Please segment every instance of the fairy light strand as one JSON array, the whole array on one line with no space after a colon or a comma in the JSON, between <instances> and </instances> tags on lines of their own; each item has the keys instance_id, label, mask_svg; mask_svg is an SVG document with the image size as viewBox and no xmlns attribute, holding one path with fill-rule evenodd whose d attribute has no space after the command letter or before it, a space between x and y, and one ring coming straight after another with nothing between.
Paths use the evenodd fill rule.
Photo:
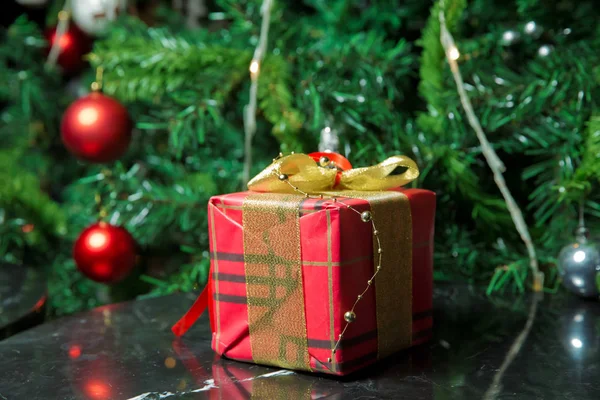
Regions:
<instances>
[{"instance_id":1,"label":"fairy light strand","mask_svg":"<svg viewBox=\"0 0 600 400\"><path fill-rule=\"evenodd\" d=\"M53 42L46 61L46 67L52 67L56 66L57 62L62 50L61 47L61 42L63 37L67 32L69 28L70 20L71 9L70 0L66 0L62 10L58 14L58 21Z\"/></svg>"},{"instance_id":2,"label":"fairy light strand","mask_svg":"<svg viewBox=\"0 0 600 400\"><path fill-rule=\"evenodd\" d=\"M342 204L348 209L358 214L363 222L371 222L373 236L376 240L377 244L378 263L373 274L369 279L365 288L357 297L352 306L344 315L344 319L346 323L342 331L338 337L331 351L331 355L326 362L333 363L334 357L347 330L351 323L355 321L357 317L355 311L356 307L371 287L376 277L382 269L382 263L383 251L378 231L374 222L370 211L360 211L350 205L338 200L334 195L326 197L334 202ZM273 175L277 177L280 181L284 182L288 185L296 192L302 195L306 198L321 199L325 198L323 194L317 195L311 195L291 183L288 176L280 171L273 171ZM278 158L282 157L281 152Z\"/></svg>"},{"instance_id":3,"label":"fairy light strand","mask_svg":"<svg viewBox=\"0 0 600 400\"><path fill-rule=\"evenodd\" d=\"M252 140L256 131L257 94L258 88L258 81L260 74L260 65L265 55L267 48L269 27L270 23L271 11L273 4L273 0L264 0L261 8L262 20L259 41L255 50L249 69L251 80L249 100L248 104L244 109L245 155L243 175L244 184L248 182L250 178L250 171L252 163Z\"/></svg>"},{"instance_id":4,"label":"fairy light strand","mask_svg":"<svg viewBox=\"0 0 600 400\"><path fill-rule=\"evenodd\" d=\"M544 280L544 273L539 270L538 262L534 245L530 235L529 230L519 207L510 192L503 177L503 173L506 169L504 165L497 155L487 139L479 121L474 112L472 105L464 87L464 82L457 61L459 53L452 36L447 27L444 12L444 1L442 0L439 14L440 28L440 39L455 82L462 106L467 116L468 121L475 132L481 145L481 150L489 166L493 173L496 184L504 198L506 204L516 229L517 230L527 249L534 281L533 286L534 291L539 291L543 290Z\"/></svg>"}]
</instances>

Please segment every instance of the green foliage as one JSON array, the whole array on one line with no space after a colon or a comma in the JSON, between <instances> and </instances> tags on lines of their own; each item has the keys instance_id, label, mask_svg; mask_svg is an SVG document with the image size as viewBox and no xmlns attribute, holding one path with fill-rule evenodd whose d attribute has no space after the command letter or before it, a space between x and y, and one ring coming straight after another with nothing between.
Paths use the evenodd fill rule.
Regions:
<instances>
[{"instance_id":1,"label":"green foliage","mask_svg":"<svg viewBox=\"0 0 600 400\"><path fill-rule=\"evenodd\" d=\"M560 193L561 200L566 199L572 199L579 200L584 198L590 194L600 179L600 116L594 114L589 120L583 145L580 165L575 171L570 180L569 179L564 186L564 190Z\"/></svg>"},{"instance_id":2,"label":"green foliage","mask_svg":"<svg viewBox=\"0 0 600 400\"><path fill-rule=\"evenodd\" d=\"M492 7L490 3L476 2L465 11L459 32L453 32L461 54L459 62L468 93L483 127L495 148L507 166L506 178L521 207L526 213L540 257L551 261L560 247L573 237L568 233L576 226L575 209L570 203L581 201L586 195L586 211L588 215L597 215L599 194L594 191L597 175L596 120L592 117L586 129L586 123L598 106L597 72L598 54L592 50L598 43L598 34L590 32L578 10L571 9L558 20L569 21L569 25L558 25L557 21L540 16L554 14L538 1L520 1L519 15ZM522 245L515 233L497 189L490 181L491 174L482 157L477 139L467 123L439 41L439 18L435 8L424 32L420 92L427 101L428 112L418 115L418 126L434 138L445 154L442 159L433 158L434 171L443 171L443 175L436 177L435 187L443 187L456 197L446 203L442 197L441 207L473 209L474 224L462 225L468 231L474 227L487 238L478 238L472 250L478 254L496 254L506 265L527 267ZM470 273L479 262L479 257L473 257L458 268ZM494 245L494 236L512 250L504 255ZM537 24L535 32L528 33L524 30L525 24L532 20ZM503 36L509 30L518 38L512 43L506 42ZM442 242L460 243L460 238L453 233ZM582 2L581 7L591 12L587 19L598 13L589 10L590 2ZM461 36L461 32L478 32L465 37ZM447 17L452 31L453 18ZM555 44L547 44L550 37Z\"/></svg>"},{"instance_id":3,"label":"green foliage","mask_svg":"<svg viewBox=\"0 0 600 400\"><path fill-rule=\"evenodd\" d=\"M57 74L44 69L41 55L46 44L38 27L22 16L9 28L0 32L3 44L0 48L0 80L5 83L0 88L0 104L4 105L0 111L0 259L15 262L23 261L36 262L44 260L43 253L49 251L57 240L66 233L66 218L62 209L43 189L54 178L60 179L60 174L53 176L46 171L52 157L45 153L55 145L51 132L56 130L56 118L60 111L60 102L47 101L47 97L56 93L59 83Z\"/></svg>"},{"instance_id":4,"label":"green foliage","mask_svg":"<svg viewBox=\"0 0 600 400\"><path fill-rule=\"evenodd\" d=\"M526 217L542 263L550 265L576 223L576 204L585 200L586 216L600 216L599 172L600 122L598 111L600 68L598 10L591 0L578 1L577 7L561 1L515 0L477 0L409 1L308 0L274 3L267 54L260 67L254 172L258 172L280 151L315 151L320 133L326 126L339 133L340 149L356 166L366 166L398 152L415 158L422 171L416 186L435 190L438 197L435 258L436 278L481 283L492 278L492 289L513 275L524 289L527 255L482 154L477 138L467 122L440 41L439 11L443 11L461 54L458 61L470 99L489 139L507 166L506 179ZM259 37L262 0L216 0L202 28L189 29L165 1L159 9L156 26L149 27L133 17L121 18L95 43L85 81L97 66L104 68L104 91L126 104L136 125L130 150L119 162L101 166L84 164L66 153L60 142L59 119L73 97L65 89L68 78L44 66L44 40L39 27L22 17L1 33L0 58L0 114L0 249L5 260L49 264L51 313L58 315L138 295L156 295L196 289L206 283L209 265L206 204L211 195L244 189L241 181L244 137L243 112L249 100L249 65ZM101 218L126 227L141 246L141 264L127 282L109 288L94 283L79 274L70 256L71 245L83 228ZM597 219L587 219L591 230L600 229ZM512 43L503 38L507 30L516 34ZM537 25L529 34L524 28L532 20ZM28 223L36 226L32 233L22 230Z\"/></svg>"},{"instance_id":5,"label":"green foliage","mask_svg":"<svg viewBox=\"0 0 600 400\"><path fill-rule=\"evenodd\" d=\"M23 170L16 165L19 154L12 152L5 151L0 154L0 206L7 212L22 216L28 215L30 218L27 223L33 223L43 232L56 235L65 234L65 226L64 217L58 205L49 198L46 194L41 191L39 181L37 177Z\"/></svg>"}]
</instances>

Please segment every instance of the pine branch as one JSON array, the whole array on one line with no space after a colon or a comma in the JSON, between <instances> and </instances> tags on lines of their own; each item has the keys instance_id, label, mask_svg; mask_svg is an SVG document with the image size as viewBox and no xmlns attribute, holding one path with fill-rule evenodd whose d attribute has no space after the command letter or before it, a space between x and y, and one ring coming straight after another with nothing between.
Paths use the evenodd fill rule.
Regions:
<instances>
[{"instance_id":1,"label":"pine branch","mask_svg":"<svg viewBox=\"0 0 600 400\"><path fill-rule=\"evenodd\" d=\"M66 223L64 215L58 205L49 198L47 194L41 191L38 177L19 167L18 161L21 155L18 151L1 151L0 156L0 208L13 215L17 215L28 223L35 225L39 231L52 235L60 236L66 234Z\"/></svg>"},{"instance_id":2,"label":"pine branch","mask_svg":"<svg viewBox=\"0 0 600 400\"><path fill-rule=\"evenodd\" d=\"M560 200L580 201L590 194L600 179L600 115L593 115L588 122L586 132L581 163L570 180L562 187L564 188L560 193Z\"/></svg>"}]
</instances>

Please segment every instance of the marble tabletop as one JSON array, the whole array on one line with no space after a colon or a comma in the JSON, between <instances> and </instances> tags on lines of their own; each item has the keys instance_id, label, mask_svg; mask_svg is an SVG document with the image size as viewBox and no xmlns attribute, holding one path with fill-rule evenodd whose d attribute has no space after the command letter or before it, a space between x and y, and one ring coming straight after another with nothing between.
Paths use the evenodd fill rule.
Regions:
<instances>
[{"instance_id":1,"label":"marble tabletop","mask_svg":"<svg viewBox=\"0 0 600 400\"><path fill-rule=\"evenodd\" d=\"M600 303L580 300L567 294L517 297L504 295L489 299L483 295L481 288L438 284L435 290L434 338L431 343L396 355L362 372L343 378L302 373L241 363L216 357L210 348L210 332L205 315L182 340L175 339L169 329L194 300L193 294L182 294L106 306L44 324L0 342L0 399L73 399L110 400L207 399L437 399L600 399Z\"/></svg>"},{"instance_id":2,"label":"marble tabletop","mask_svg":"<svg viewBox=\"0 0 600 400\"><path fill-rule=\"evenodd\" d=\"M46 301L46 279L41 269L20 265L5 263L0 263L0 340L7 337L38 324L43 321Z\"/></svg>"}]
</instances>

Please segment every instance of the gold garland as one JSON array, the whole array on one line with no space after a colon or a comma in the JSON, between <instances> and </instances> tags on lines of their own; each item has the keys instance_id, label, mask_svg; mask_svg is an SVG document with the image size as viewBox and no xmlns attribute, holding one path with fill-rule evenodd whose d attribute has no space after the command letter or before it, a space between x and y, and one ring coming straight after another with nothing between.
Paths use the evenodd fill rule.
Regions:
<instances>
[{"instance_id":1,"label":"gold garland","mask_svg":"<svg viewBox=\"0 0 600 400\"><path fill-rule=\"evenodd\" d=\"M306 198L323 199L327 198L334 202L338 202L345 205L347 209L350 209L360 216L361 220L366 223L371 222L373 235L377 242L378 263L372 276L367 282L367 286L357 297L351 309L344 313L344 319L346 323L334 346L331 351L331 355L327 361L331 362L347 329L357 318L355 311L356 306L371 287L374 280L382 268L382 257L383 251L379 237L379 232L377 230L370 211L360 211L350 205L338 200L336 196L312 195L302 190L290 182L288 175L281 172L278 167L270 171L270 174L275 176L282 182L286 183L293 191L302 195ZM280 152L280 157L282 156Z\"/></svg>"}]
</instances>

